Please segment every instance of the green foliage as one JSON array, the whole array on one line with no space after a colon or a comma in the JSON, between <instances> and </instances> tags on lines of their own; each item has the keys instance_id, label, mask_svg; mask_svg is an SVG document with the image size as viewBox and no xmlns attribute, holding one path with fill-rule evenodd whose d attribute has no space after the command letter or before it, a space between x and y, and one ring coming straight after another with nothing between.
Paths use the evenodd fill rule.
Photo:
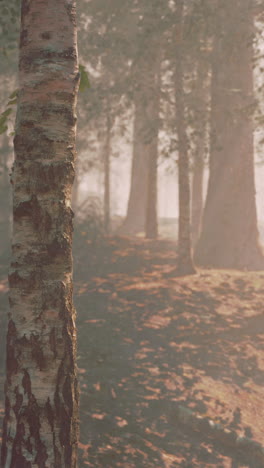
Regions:
<instances>
[{"instance_id":1,"label":"green foliage","mask_svg":"<svg viewBox=\"0 0 264 468\"><path fill-rule=\"evenodd\" d=\"M8 125L10 121L10 119L13 114L14 108L13 106L16 106L17 102L17 98L18 90L14 90L9 96L8 101L6 108L0 115L0 134L1 134L5 133L8 129Z\"/></svg>"},{"instance_id":2,"label":"green foliage","mask_svg":"<svg viewBox=\"0 0 264 468\"><path fill-rule=\"evenodd\" d=\"M80 245L87 242L95 242L103 238L104 232L103 212L102 207L101 200L96 196L89 196L85 201L79 208L76 214L75 231L75 242Z\"/></svg>"},{"instance_id":3,"label":"green foliage","mask_svg":"<svg viewBox=\"0 0 264 468\"><path fill-rule=\"evenodd\" d=\"M79 63L80 80L79 91L82 92L83 92L90 88L91 86L89 79L88 74L86 70L84 65L80 64Z\"/></svg>"},{"instance_id":4,"label":"green foliage","mask_svg":"<svg viewBox=\"0 0 264 468\"><path fill-rule=\"evenodd\" d=\"M1 0L0 3L0 52L5 56L9 55L11 51L18 48L19 26L20 12L20 8L21 0Z\"/></svg>"}]
</instances>

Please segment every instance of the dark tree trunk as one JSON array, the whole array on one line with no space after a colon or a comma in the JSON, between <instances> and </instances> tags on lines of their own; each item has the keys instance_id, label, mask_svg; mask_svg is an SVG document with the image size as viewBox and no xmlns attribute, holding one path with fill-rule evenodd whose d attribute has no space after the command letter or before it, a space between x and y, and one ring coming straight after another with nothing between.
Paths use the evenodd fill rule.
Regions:
<instances>
[{"instance_id":1,"label":"dark tree trunk","mask_svg":"<svg viewBox=\"0 0 264 468\"><path fill-rule=\"evenodd\" d=\"M158 138L156 138L150 146L148 166L147 196L146 217L146 221L145 232L146 238L150 239L154 239L158 237L158 229L157 206L157 172L158 150Z\"/></svg>"},{"instance_id":2,"label":"dark tree trunk","mask_svg":"<svg viewBox=\"0 0 264 468\"><path fill-rule=\"evenodd\" d=\"M111 146L111 127L110 116L107 110L106 123L106 132L104 150L103 158L104 160L104 230L106 234L109 234L111 229L111 220L110 197L110 168Z\"/></svg>"},{"instance_id":3,"label":"dark tree trunk","mask_svg":"<svg viewBox=\"0 0 264 468\"><path fill-rule=\"evenodd\" d=\"M9 161L12 150L9 144L9 140L6 134L1 136L0 158L1 162L0 169L0 249L1 275L7 275L9 262L10 264L11 244L11 186L9 178ZM8 301L6 295L2 293L2 298L0 306L0 373L4 373L6 352L5 353L6 341L6 336L7 316L6 311L8 307Z\"/></svg>"},{"instance_id":4,"label":"dark tree trunk","mask_svg":"<svg viewBox=\"0 0 264 468\"><path fill-rule=\"evenodd\" d=\"M158 121L159 117L158 112L159 88L157 85L157 64L160 63L160 55L156 44L148 44L148 53L143 53L135 68L135 78L138 84L134 94L134 101L135 109L134 120L133 153L130 192L126 217L123 224L119 229L119 233L135 235L140 232L145 232L146 228L150 231L150 222L151 228L157 231L157 227L154 226L157 221L156 203L155 196L156 186L157 150L156 146L158 139ZM153 230L150 236L157 235ZM149 176L149 167L153 174ZM147 187L150 180L151 188ZM150 201L151 193L154 198ZM154 109L154 100L157 105ZM150 202L148 207L148 199Z\"/></svg>"},{"instance_id":5,"label":"dark tree trunk","mask_svg":"<svg viewBox=\"0 0 264 468\"><path fill-rule=\"evenodd\" d=\"M202 266L219 268L258 269L263 268L263 258L258 242L254 173L254 154L252 116L252 107L254 107L253 88L253 12L251 0L235 0L231 1L223 0L219 4L219 29L214 41L212 85L210 167L210 175L201 235L195 253L195 261Z\"/></svg>"},{"instance_id":6,"label":"dark tree trunk","mask_svg":"<svg viewBox=\"0 0 264 468\"><path fill-rule=\"evenodd\" d=\"M178 24L176 27L176 60L174 73L175 87L176 111L176 129L178 140L178 175L179 197L179 217L178 240L178 259L177 274L182 275L193 274L195 271L192 259L191 240L190 215L190 192L189 169L188 140L186 130L185 109L183 79L183 53L182 42L183 6L183 0L177 1L177 13Z\"/></svg>"},{"instance_id":7,"label":"dark tree trunk","mask_svg":"<svg viewBox=\"0 0 264 468\"><path fill-rule=\"evenodd\" d=\"M207 139L208 117L208 96L209 92L208 79L208 66L205 60L200 59L197 69L197 76L193 99L194 99L194 131L195 129L194 142L193 171L192 178L191 205L191 227L192 245L194 248L200 235L203 209L203 192L204 170L206 150L208 143Z\"/></svg>"},{"instance_id":8,"label":"dark tree trunk","mask_svg":"<svg viewBox=\"0 0 264 468\"><path fill-rule=\"evenodd\" d=\"M151 141L148 147L148 166L147 189L146 219L145 232L146 238L153 239L158 238L158 217L157 213L158 193L158 176L157 172L158 168L158 145L159 125L160 93L161 61L158 53L156 59L156 73L152 85L153 90L152 99L150 99L148 114L150 120L151 118Z\"/></svg>"},{"instance_id":9,"label":"dark tree trunk","mask_svg":"<svg viewBox=\"0 0 264 468\"><path fill-rule=\"evenodd\" d=\"M126 217L119 231L119 234L134 235L145 230L146 218L147 196L148 166L148 154L146 150L146 146L142 138L142 133L144 133L145 123L145 111L144 104L141 93L137 92L135 96L135 109L134 120L133 143L133 149L130 191Z\"/></svg>"},{"instance_id":10,"label":"dark tree trunk","mask_svg":"<svg viewBox=\"0 0 264 468\"><path fill-rule=\"evenodd\" d=\"M197 144L195 157L193 165L192 185L191 208L191 224L192 244L194 248L199 238L200 233L202 217L203 209L203 189L204 167L204 141L201 137L201 139L198 146Z\"/></svg>"},{"instance_id":11,"label":"dark tree trunk","mask_svg":"<svg viewBox=\"0 0 264 468\"><path fill-rule=\"evenodd\" d=\"M9 144L8 138L6 135L1 136L2 143L0 149L0 156L1 160L0 165L0 255L2 258L1 262L5 261L8 257L10 253L11 239L11 222L10 218L11 208L11 186L9 178L9 162L10 154L12 150Z\"/></svg>"}]
</instances>

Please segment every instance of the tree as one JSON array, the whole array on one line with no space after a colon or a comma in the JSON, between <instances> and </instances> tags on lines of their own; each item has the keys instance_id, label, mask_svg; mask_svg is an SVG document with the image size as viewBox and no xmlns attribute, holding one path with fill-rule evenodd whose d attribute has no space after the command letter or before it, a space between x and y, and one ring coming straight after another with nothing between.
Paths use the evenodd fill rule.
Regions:
<instances>
[{"instance_id":1,"label":"tree","mask_svg":"<svg viewBox=\"0 0 264 468\"><path fill-rule=\"evenodd\" d=\"M5 257L9 250L10 236L11 232L10 215L10 210L11 200L9 186L9 176L10 164L9 166L10 153L12 154L11 148L9 142L7 135L3 135L1 138L0 156L1 154L0 169L0 231L0 255L3 262L3 256Z\"/></svg>"},{"instance_id":2,"label":"tree","mask_svg":"<svg viewBox=\"0 0 264 468\"><path fill-rule=\"evenodd\" d=\"M106 234L109 234L111 229L111 211L110 204L111 206L110 194L111 190L110 183L110 177L111 155L111 132L112 124L110 116L110 112L107 108L106 119L106 123L105 128L106 126L105 143L103 149L104 174L104 230Z\"/></svg>"},{"instance_id":3,"label":"tree","mask_svg":"<svg viewBox=\"0 0 264 468\"><path fill-rule=\"evenodd\" d=\"M146 213L145 230L146 238L153 239L158 238L158 216L157 212L158 194L158 159L159 153L158 149L160 120L159 118L160 110L161 78L161 45L157 44L153 67L154 71L152 78L152 83L149 84L149 89L153 96L149 98L148 107L148 114L149 136L148 155L147 153L148 161L147 187L146 208Z\"/></svg>"},{"instance_id":4,"label":"tree","mask_svg":"<svg viewBox=\"0 0 264 468\"><path fill-rule=\"evenodd\" d=\"M179 215L178 248L178 260L177 273L181 275L191 274L195 273L195 271L192 259L191 240L190 215L190 193L189 170L189 160L188 147L187 126L185 116L184 87L183 66L183 8L184 4L183 0L179 0L175 9L176 23L175 31L176 49L176 55L174 75L175 85L176 115L176 129L178 140L178 169L179 191Z\"/></svg>"},{"instance_id":5,"label":"tree","mask_svg":"<svg viewBox=\"0 0 264 468\"><path fill-rule=\"evenodd\" d=\"M192 246L195 246L199 237L200 233L203 209L203 184L205 160L208 146L208 136L210 109L211 71L211 54L212 18L215 14L215 10L212 1L209 6L206 0L196 0L187 4L187 10L185 21L185 48L184 52L185 64L185 73L189 78L184 82L187 89L185 96L187 115L191 162L192 181L191 194L191 228Z\"/></svg>"},{"instance_id":6,"label":"tree","mask_svg":"<svg viewBox=\"0 0 264 468\"><path fill-rule=\"evenodd\" d=\"M77 416L78 398L75 358L75 313L72 301L72 212L70 206L71 189L74 177L75 143L75 107L79 78L77 59L75 9L75 0L36 0L32 2L22 0L19 63L19 98L14 142L15 160L12 174L13 192L13 229L12 258L9 277L10 293L10 308L7 338L7 366L5 411L1 460L1 467L9 468L42 467L71 468L76 467L77 434L78 430Z\"/></svg>"},{"instance_id":7,"label":"tree","mask_svg":"<svg viewBox=\"0 0 264 468\"><path fill-rule=\"evenodd\" d=\"M204 176L205 156L207 143L207 130L208 88L208 78L207 73L208 71L204 64L199 63L198 66L196 81L195 92L196 101L194 105L194 133L193 137L194 143L193 168L192 179L191 202L191 228L192 246L195 247L200 234L203 209L203 182Z\"/></svg>"},{"instance_id":8,"label":"tree","mask_svg":"<svg viewBox=\"0 0 264 468\"><path fill-rule=\"evenodd\" d=\"M198 264L209 267L222 268L238 268L257 269L263 267L263 258L258 242L258 234L255 195L252 111L254 107L253 84L253 0L237 0L231 1L226 0L218 2L218 28L214 40L213 53L211 119L210 168L210 175L201 235L195 253L195 260Z\"/></svg>"},{"instance_id":9,"label":"tree","mask_svg":"<svg viewBox=\"0 0 264 468\"><path fill-rule=\"evenodd\" d=\"M158 149L159 115L160 87L160 75L161 57L157 49L159 46L155 40L155 44L147 44L147 53L142 53L135 65L135 78L136 88L134 91L134 103L135 107L134 118L133 151L130 191L126 218L120 230L121 233L134 234L144 231L148 238L156 238L158 233L157 210L157 171Z\"/></svg>"},{"instance_id":10,"label":"tree","mask_svg":"<svg viewBox=\"0 0 264 468\"><path fill-rule=\"evenodd\" d=\"M146 221L147 199L148 167L148 162L144 139L144 128L146 124L145 117L145 105L141 93L137 91L134 98L135 102L133 133L133 149L130 190L126 216L124 221L118 231L121 234L136 234L145 230Z\"/></svg>"}]
</instances>

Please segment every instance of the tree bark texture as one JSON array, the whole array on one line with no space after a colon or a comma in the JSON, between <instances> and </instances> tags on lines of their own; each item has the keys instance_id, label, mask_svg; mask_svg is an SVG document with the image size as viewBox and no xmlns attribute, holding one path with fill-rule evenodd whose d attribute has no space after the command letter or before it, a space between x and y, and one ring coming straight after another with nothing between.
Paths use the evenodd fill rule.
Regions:
<instances>
[{"instance_id":1,"label":"tree bark texture","mask_svg":"<svg viewBox=\"0 0 264 468\"><path fill-rule=\"evenodd\" d=\"M211 120L210 174L201 235L195 253L195 261L202 266L221 268L256 269L263 268L263 259L258 243L258 236L255 193L254 168L254 157L252 111L254 107L253 88L253 9L251 0L237 0L231 1L219 1L218 7L219 13L218 30L214 41L212 83Z\"/></svg>"},{"instance_id":2,"label":"tree bark texture","mask_svg":"<svg viewBox=\"0 0 264 468\"><path fill-rule=\"evenodd\" d=\"M158 197L158 148L159 126L160 97L161 75L161 54L158 52L154 58L155 62L154 64L156 72L153 78L152 88L153 90L152 97L149 101L148 118L151 119L152 131L150 136L151 140L147 148L148 156L147 192L146 211L146 219L145 230L146 238L155 239L158 237L158 215L157 211Z\"/></svg>"},{"instance_id":3,"label":"tree bark texture","mask_svg":"<svg viewBox=\"0 0 264 468\"><path fill-rule=\"evenodd\" d=\"M191 207L191 228L192 242L192 246L195 247L199 237L201 226L202 217L203 209L203 190L204 168L204 141L201 137L201 141L197 142L195 158L193 164L192 184Z\"/></svg>"},{"instance_id":4,"label":"tree bark texture","mask_svg":"<svg viewBox=\"0 0 264 468\"><path fill-rule=\"evenodd\" d=\"M19 94L15 136L14 140L15 160L12 177L13 189L13 228L12 259L9 276L10 294L10 308L7 339L7 369L5 411L1 460L1 468L77 468L78 400L75 359L76 347L75 312L72 300L72 221L73 215L70 204L74 172L76 124L75 108L79 77L77 61L77 41L74 0L22 0L19 70Z\"/></svg>"},{"instance_id":5,"label":"tree bark texture","mask_svg":"<svg viewBox=\"0 0 264 468\"><path fill-rule=\"evenodd\" d=\"M7 271L10 260L11 240L11 215L10 217L11 209L11 187L9 179L9 159L12 152L7 135L1 135L0 160L0 233L0 246L1 270ZM0 307L0 372L4 373L6 353L5 351L6 345L6 330L7 320L6 309L8 305L6 297L3 296Z\"/></svg>"},{"instance_id":6,"label":"tree bark texture","mask_svg":"<svg viewBox=\"0 0 264 468\"><path fill-rule=\"evenodd\" d=\"M72 209L75 215L75 218L77 214L78 216L79 200L79 192L80 180L80 176L78 173L78 164L76 159L75 166L75 176L73 185L72 190L72 194L71 203Z\"/></svg>"},{"instance_id":7,"label":"tree bark texture","mask_svg":"<svg viewBox=\"0 0 264 468\"><path fill-rule=\"evenodd\" d=\"M175 56L176 60L174 73L175 87L176 113L176 129L178 140L178 174L179 196L179 217L178 240L178 262L177 271L179 275L185 275L194 273L195 271L192 259L191 238L190 215L190 192L189 169L188 138L187 138L185 112L183 76L183 52L182 43L183 39L182 35L183 15L183 1L179 0L177 4L176 14L178 19L178 23L176 27L176 52Z\"/></svg>"},{"instance_id":8,"label":"tree bark texture","mask_svg":"<svg viewBox=\"0 0 264 468\"><path fill-rule=\"evenodd\" d=\"M111 156L111 126L110 115L107 109L106 123L106 127L105 142L103 151L104 167L104 230L106 234L109 234L111 229L111 213L110 202L111 204L110 195L110 176L111 164L110 160Z\"/></svg>"},{"instance_id":9,"label":"tree bark texture","mask_svg":"<svg viewBox=\"0 0 264 468\"><path fill-rule=\"evenodd\" d=\"M194 131L195 129L194 142L193 169L192 178L191 203L191 226L192 246L195 247L200 234L203 209L203 186L204 172L206 148L208 144L208 100L209 89L208 82L208 65L201 57L197 67L197 74L194 95Z\"/></svg>"},{"instance_id":10,"label":"tree bark texture","mask_svg":"<svg viewBox=\"0 0 264 468\"><path fill-rule=\"evenodd\" d=\"M148 54L143 54L136 66L136 83L134 95L134 103L135 107L134 122L133 149L130 191L126 218L123 224L119 230L120 234L129 234L134 235L140 232L145 232L147 225L151 222L153 226L158 221L153 218L157 217L156 206L153 211L153 206L148 209L149 189L155 198L155 181L157 164L154 162L157 158L158 126L158 105L154 109L153 100L157 103L159 92L156 85L157 81L157 61L160 61L159 54L156 47L148 47ZM153 173L152 188L148 189L149 177L149 167ZM151 219L147 220L147 212ZM157 203L154 198L153 204Z\"/></svg>"},{"instance_id":11,"label":"tree bark texture","mask_svg":"<svg viewBox=\"0 0 264 468\"><path fill-rule=\"evenodd\" d=\"M11 234L10 209L11 207L11 194L9 176L9 166L8 162L10 155L12 151L8 141L8 137L5 135L1 135L2 143L0 149L0 155L1 159L0 164L0 256L6 258L9 253L10 248Z\"/></svg>"}]
</instances>

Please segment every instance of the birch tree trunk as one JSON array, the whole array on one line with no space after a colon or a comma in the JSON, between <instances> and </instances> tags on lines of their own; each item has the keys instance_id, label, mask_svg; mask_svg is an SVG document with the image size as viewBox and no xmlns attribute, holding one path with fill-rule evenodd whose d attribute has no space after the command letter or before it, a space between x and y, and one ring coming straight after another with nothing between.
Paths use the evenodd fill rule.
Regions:
<instances>
[{"instance_id":1,"label":"birch tree trunk","mask_svg":"<svg viewBox=\"0 0 264 468\"><path fill-rule=\"evenodd\" d=\"M75 358L76 346L75 313L72 301L72 211L70 206L71 192L74 176L76 119L75 108L79 77L77 62L77 41L74 0L22 0L19 70L19 97L14 145L15 149L15 162L12 176L13 188L13 216L14 220L11 264L9 277L10 293L10 308L7 338L7 369L5 411L1 460L1 468L75 468L77 464L78 398Z\"/></svg>"}]
</instances>

